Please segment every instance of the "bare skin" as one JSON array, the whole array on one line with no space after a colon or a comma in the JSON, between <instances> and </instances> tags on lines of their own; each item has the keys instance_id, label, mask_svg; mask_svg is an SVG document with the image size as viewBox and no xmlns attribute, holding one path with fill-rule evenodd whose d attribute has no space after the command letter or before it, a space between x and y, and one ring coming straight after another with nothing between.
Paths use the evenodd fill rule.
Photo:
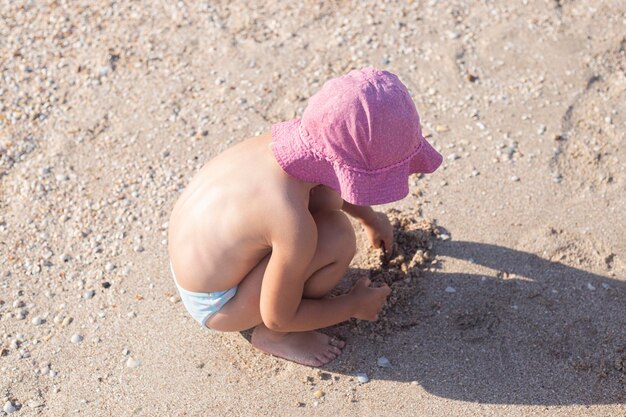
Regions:
<instances>
[{"instance_id":1,"label":"bare skin","mask_svg":"<svg viewBox=\"0 0 626 417\"><path fill-rule=\"evenodd\" d=\"M310 366L322 366L340 354L345 343L315 331L352 318L375 321L390 291L389 287L372 288L368 279L361 279L347 295L331 298L325 297L343 277L355 252L355 232L343 211L360 220L371 242L376 246L393 247L392 229L386 216L367 207L348 204L334 191L324 186L301 181L286 174L275 160L271 150L271 135L266 134L242 142L209 161L194 178L174 206L169 225L169 254L179 285L189 291L200 292L222 291L238 286L236 295L220 310L207 320L207 327L220 331L238 331L254 328L252 343L257 349L282 358Z\"/></svg>"}]
</instances>

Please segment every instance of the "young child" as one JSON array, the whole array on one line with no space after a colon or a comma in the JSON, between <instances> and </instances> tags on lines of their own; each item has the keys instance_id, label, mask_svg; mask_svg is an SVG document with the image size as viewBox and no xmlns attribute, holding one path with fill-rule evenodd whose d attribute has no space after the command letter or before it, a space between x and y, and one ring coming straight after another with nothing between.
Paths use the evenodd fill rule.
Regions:
<instances>
[{"instance_id":1,"label":"young child","mask_svg":"<svg viewBox=\"0 0 626 417\"><path fill-rule=\"evenodd\" d=\"M175 204L169 225L169 252L172 272L186 309L201 325L219 331L240 331L253 328L252 345L261 351L309 366L322 366L340 354L345 343L315 330L351 319L376 320L390 292L389 286L371 287L369 279L361 278L347 294L331 298L325 297L343 277L355 253L355 233L344 211L360 221L371 243L390 253L393 247L393 230L386 215L373 210L370 206L400 200L408 194L408 177L412 172L431 173L440 165L442 158L423 138L416 108L406 88L394 74L373 68L365 68L328 81L310 100L301 118L273 125L271 132L241 142L209 161L194 178Z\"/></svg>"}]
</instances>

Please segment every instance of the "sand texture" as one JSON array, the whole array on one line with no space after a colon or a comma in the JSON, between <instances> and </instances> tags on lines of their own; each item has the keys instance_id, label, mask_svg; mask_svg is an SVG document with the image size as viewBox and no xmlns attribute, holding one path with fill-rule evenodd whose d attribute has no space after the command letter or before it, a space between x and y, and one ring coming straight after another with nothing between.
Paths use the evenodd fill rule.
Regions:
<instances>
[{"instance_id":1,"label":"sand texture","mask_svg":"<svg viewBox=\"0 0 626 417\"><path fill-rule=\"evenodd\" d=\"M435 1L270 2L218 1L0 1L0 416L188 416L626 416L626 18L623 0ZM172 205L191 177L210 158L241 140L269 130L271 124L301 115L307 100L329 78L369 64L395 72L411 91L429 141L445 156L442 167L433 175L411 176L408 198L385 207L394 223L397 245L389 264L370 246L356 222L359 251L337 293L362 276L393 286L389 303L376 323L350 321L325 330L347 341L343 355L320 371L255 352L242 334L203 330L184 310L168 270L166 228Z\"/></svg>"}]
</instances>

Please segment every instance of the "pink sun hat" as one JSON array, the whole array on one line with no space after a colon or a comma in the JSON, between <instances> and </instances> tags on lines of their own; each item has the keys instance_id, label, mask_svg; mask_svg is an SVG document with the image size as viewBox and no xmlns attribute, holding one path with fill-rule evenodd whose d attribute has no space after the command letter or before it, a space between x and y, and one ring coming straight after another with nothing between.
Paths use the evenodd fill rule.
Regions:
<instances>
[{"instance_id":1,"label":"pink sun hat","mask_svg":"<svg viewBox=\"0 0 626 417\"><path fill-rule=\"evenodd\" d=\"M272 151L278 163L287 174L303 181L326 185L338 192L345 201L357 205L373 205L389 203L403 198L409 193L408 178L411 173L432 173L441 165L442 157L423 137L418 113L406 87L395 74L374 68L363 68L327 81L318 92L310 98L302 117L272 125Z\"/></svg>"}]
</instances>

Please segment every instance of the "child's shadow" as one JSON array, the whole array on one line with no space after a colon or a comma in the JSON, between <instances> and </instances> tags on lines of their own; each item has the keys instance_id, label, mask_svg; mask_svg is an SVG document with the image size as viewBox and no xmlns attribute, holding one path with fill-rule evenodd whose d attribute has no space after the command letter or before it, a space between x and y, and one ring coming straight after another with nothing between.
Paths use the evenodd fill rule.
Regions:
<instances>
[{"instance_id":1,"label":"child's shadow","mask_svg":"<svg viewBox=\"0 0 626 417\"><path fill-rule=\"evenodd\" d=\"M611 404L624 402L626 395L626 286L624 282L547 260L533 254L494 245L472 242L444 241L435 245L437 259L454 258L493 270L480 275L461 273L421 272L407 300L400 300L383 319L384 327L362 327L354 322L330 329L348 339L349 346L339 360L331 363L328 369L340 373L366 372L371 378L410 382L415 381L432 394L458 400L486 403L559 405L568 404ZM380 368L375 363L379 356L388 357L391 368ZM353 268L347 278L371 274L370 270ZM363 329L381 333L368 334Z\"/></svg>"}]
</instances>

